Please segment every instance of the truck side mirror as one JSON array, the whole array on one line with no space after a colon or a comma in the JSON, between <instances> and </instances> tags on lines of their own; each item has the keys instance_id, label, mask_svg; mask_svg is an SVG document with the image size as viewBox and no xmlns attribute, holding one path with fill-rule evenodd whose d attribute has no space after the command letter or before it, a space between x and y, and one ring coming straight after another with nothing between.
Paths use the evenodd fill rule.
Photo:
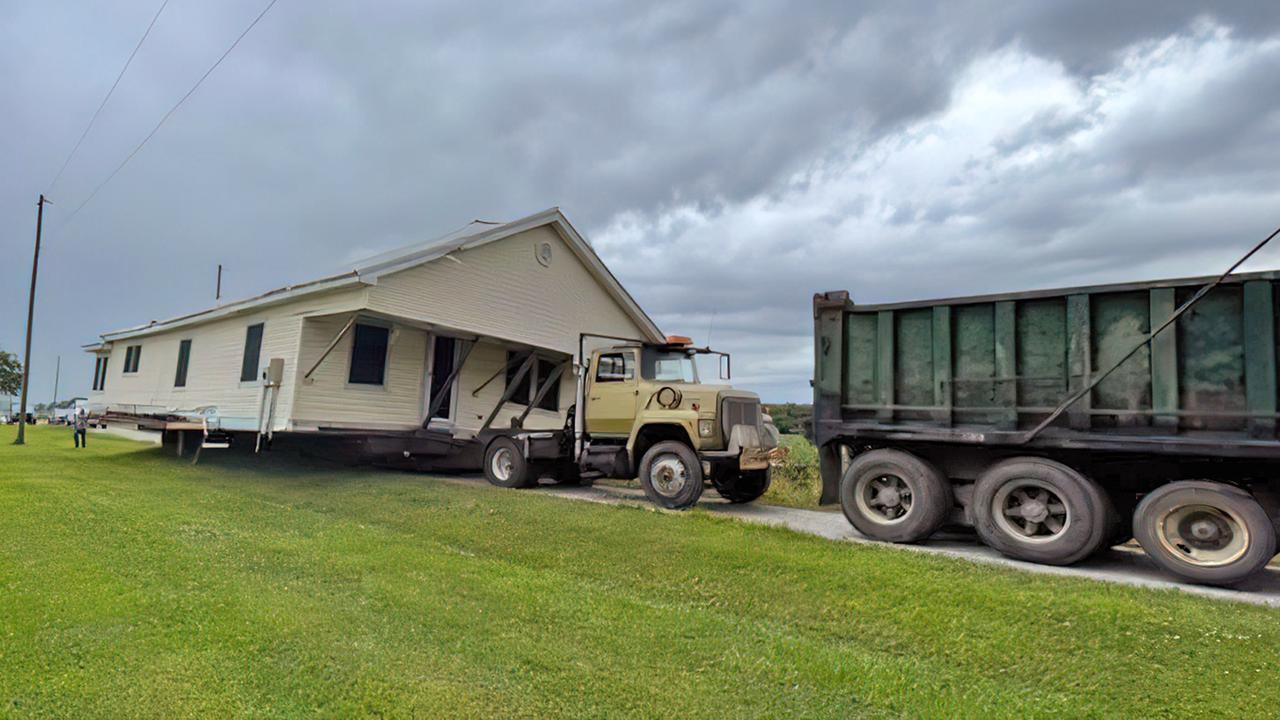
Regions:
<instances>
[{"instance_id":1,"label":"truck side mirror","mask_svg":"<svg viewBox=\"0 0 1280 720\"><path fill-rule=\"evenodd\" d=\"M720 379L725 380L731 379L731 367L729 355L719 355L719 361Z\"/></svg>"}]
</instances>

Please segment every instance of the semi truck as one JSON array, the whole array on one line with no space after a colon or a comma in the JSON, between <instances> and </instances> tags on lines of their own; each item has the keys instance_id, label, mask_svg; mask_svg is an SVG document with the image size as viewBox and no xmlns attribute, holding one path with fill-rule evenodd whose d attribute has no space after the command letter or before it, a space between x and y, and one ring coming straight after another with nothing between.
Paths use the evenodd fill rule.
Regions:
<instances>
[{"instance_id":1,"label":"semi truck","mask_svg":"<svg viewBox=\"0 0 1280 720\"><path fill-rule=\"evenodd\" d=\"M608 336L581 336L578 357L584 357L583 345L587 337L621 342L590 351L589 360L576 368L576 403L562 431L524 430L515 422L508 428L485 428L475 440L484 451L482 468L489 483L504 487L533 487L544 477L571 484L588 483L597 478L637 478L647 497L657 505L675 510L694 506L708 485L732 503L752 502L767 491L771 479L770 456L778 444L778 434L756 394L721 384L705 384L700 381L697 356L716 356L724 381L731 376L731 356L707 347L697 348L688 337L670 336L661 345Z\"/></svg>"},{"instance_id":2,"label":"semi truck","mask_svg":"<svg viewBox=\"0 0 1280 720\"><path fill-rule=\"evenodd\" d=\"M1101 549L1135 539L1159 568L1188 582L1233 585L1259 572L1275 557L1280 514L1280 439L1277 435L1277 323L1280 319L1280 272L1265 272L859 306L845 290L814 295L814 431L820 457L823 504L839 503L850 524L872 539L902 543L921 542L947 524L970 526L982 541L1009 557L1047 564L1073 564Z\"/></svg>"}]
</instances>

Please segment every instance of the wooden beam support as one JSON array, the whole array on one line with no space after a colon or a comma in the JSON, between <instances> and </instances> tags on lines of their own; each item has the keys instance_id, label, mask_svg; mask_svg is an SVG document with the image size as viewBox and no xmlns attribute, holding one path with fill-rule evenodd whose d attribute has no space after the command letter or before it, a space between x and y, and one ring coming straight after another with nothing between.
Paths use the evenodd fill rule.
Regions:
<instances>
[{"instance_id":1,"label":"wooden beam support","mask_svg":"<svg viewBox=\"0 0 1280 720\"><path fill-rule=\"evenodd\" d=\"M450 388L459 376L469 355L478 343L478 339L466 344L459 355L458 362L444 382L443 387ZM452 394L442 392L431 398L422 427L426 429L443 403L444 399Z\"/></svg>"},{"instance_id":2,"label":"wooden beam support","mask_svg":"<svg viewBox=\"0 0 1280 720\"><path fill-rule=\"evenodd\" d=\"M515 389L529 372L536 357L535 353L530 352L526 360L521 365L515 376L507 385L502 396L480 429L480 433L488 429L503 406L511 397Z\"/></svg>"},{"instance_id":3,"label":"wooden beam support","mask_svg":"<svg viewBox=\"0 0 1280 720\"><path fill-rule=\"evenodd\" d=\"M349 320L339 333L335 336L321 355L303 376L303 380L309 380L311 376L322 363L335 348L342 339L352 328L356 322L358 315L353 314Z\"/></svg>"},{"instance_id":4,"label":"wooden beam support","mask_svg":"<svg viewBox=\"0 0 1280 720\"><path fill-rule=\"evenodd\" d=\"M515 423L515 427L522 427L525 420L532 410L540 404L549 390L553 383L560 379L567 369L571 362L571 359L567 359L556 367L552 372L539 387L532 401L528 404Z\"/></svg>"}]
</instances>

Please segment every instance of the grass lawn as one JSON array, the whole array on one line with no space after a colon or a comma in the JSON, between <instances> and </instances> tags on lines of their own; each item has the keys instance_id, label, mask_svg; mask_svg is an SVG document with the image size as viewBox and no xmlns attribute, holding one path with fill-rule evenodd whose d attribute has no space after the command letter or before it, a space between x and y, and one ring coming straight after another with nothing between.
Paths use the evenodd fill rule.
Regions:
<instances>
[{"instance_id":1,"label":"grass lawn","mask_svg":"<svg viewBox=\"0 0 1280 720\"><path fill-rule=\"evenodd\" d=\"M560 500L531 492L455 485L412 474L345 470L208 452L198 467L128 441L93 434L88 450L75 451L65 429L34 428L27 447L12 447L13 427L0 428L0 717L151 717L260 716L585 717L1273 717L1280 706L1280 612L1146 590L1034 575L884 548L836 543L693 512L677 514Z\"/></svg>"}]
</instances>

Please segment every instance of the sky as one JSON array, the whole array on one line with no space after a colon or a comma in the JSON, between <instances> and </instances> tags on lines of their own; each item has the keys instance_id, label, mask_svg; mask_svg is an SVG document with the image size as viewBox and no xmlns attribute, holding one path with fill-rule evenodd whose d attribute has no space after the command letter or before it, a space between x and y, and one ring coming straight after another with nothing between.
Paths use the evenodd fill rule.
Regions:
<instances>
[{"instance_id":1,"label":"sky","mask_svg":"<svg viewBox=\"0 0 1280 720\"><path fill-rule=\"evenodd\" d=\"M0 350L22 352L37 196L48 195L33 348L31 402L52 399L56 359L61 356L60 398L88 394L93 362L80 348L104 332L211 306L217 264L225 265L224 298L236 298L346 269L358 258L441 235L477 218L501 222L559 205L660 328L734 353L734 382L774 402L810 399L812 294L842 288L864 303L1218 273L1280 222L1280 4L1264 2L824 2L469 2L280 0L116 176L101 184L264 8L268 0L169 1L93 128L55 184L54 178L163 0L6 1L0 26L0 288ZM1280 269L1279 242L1246 269Z\"/></svg>"}]
</instances>

